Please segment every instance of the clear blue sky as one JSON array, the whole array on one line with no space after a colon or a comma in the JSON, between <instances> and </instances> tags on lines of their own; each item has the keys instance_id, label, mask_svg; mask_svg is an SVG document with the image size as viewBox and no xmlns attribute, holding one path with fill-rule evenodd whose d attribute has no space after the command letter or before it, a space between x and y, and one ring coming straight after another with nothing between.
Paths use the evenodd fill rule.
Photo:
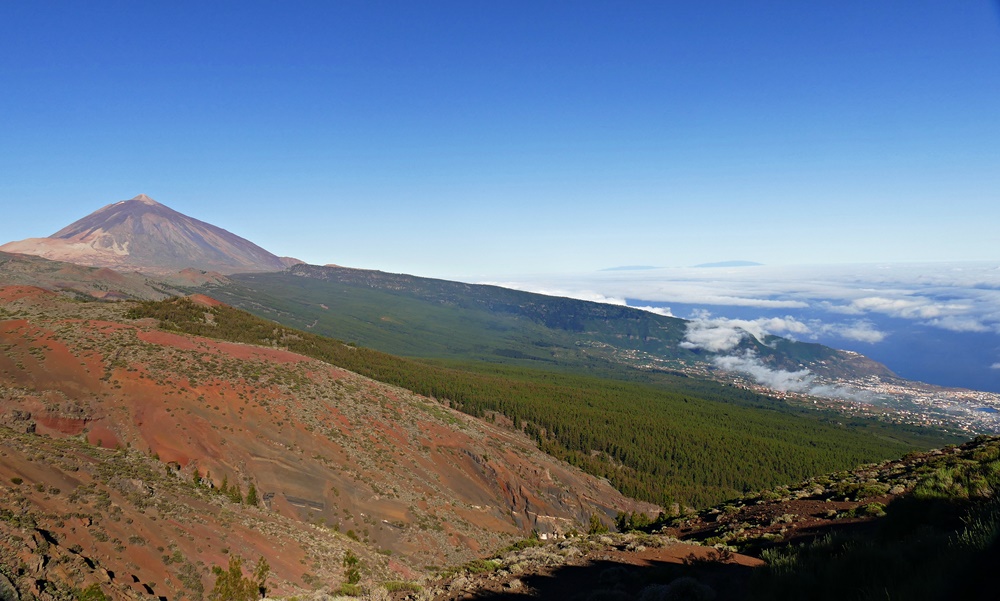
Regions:
<instances>
[{"instance_id":1,"label":"clear blue sky","mask_svg":"<svg viewBox=\"0 0 1000 601\"><path fill-rule=\"evenodd\" d=\"M683 2L242 2L1 2L0 15L0 242L47 235L107 203L145 193L173 208L251 239L273 252L306 260L446 277L492 277L516 273L582 271L633 264L672 266L736 259L776 264L1000 259L1000 9L995 1Z\"/></svg>"}]
</instances>

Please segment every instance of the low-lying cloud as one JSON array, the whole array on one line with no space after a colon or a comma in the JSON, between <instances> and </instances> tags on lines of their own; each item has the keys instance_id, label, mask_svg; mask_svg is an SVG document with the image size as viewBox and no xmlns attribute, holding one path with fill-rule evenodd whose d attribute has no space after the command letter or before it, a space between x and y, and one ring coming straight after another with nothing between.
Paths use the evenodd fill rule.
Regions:
<instances>
[{"instance_id":1,"label":"low-lying cloud","mask_svg":"<svg viewBox=\"0 0 1000 601\"><path fill-rule=\"evenodd\" d=\"M792 317L778 318L764 318L753 320L718 318L711 318L709 312L702 312L688 322L685 339L679 346L689 349L702 349L712 352L724 352L734 349L747 336L752 336L763 343L768 335L807 334L811 331L808 326Z\"/></svg>"},{"instance_id":2,"label":"low-lying cloud","mask_svg":"<svg viewBox=\"0 0 1000 601\"><path fill-rule=\"evenodd\" d=\"M977 319L970 317L965 317L951 315L923 322L923 324L956 332L988 332L992 330Z\"/></svg>"},{"instance_id":3,"label":"low-lying cloud","mask_svg":"<svg viewBox=\"0 0 1000 601\"><path fill-rule=\"evenodd\" d=\"M873 296L853 300L849 307L856 313L874 312L906 319L925 319L938 317L948 309L934 303L929 299L921 297L911 298L888 298L880 296Z\"/></svg>"},{"instance_id":4,"label":"low-lying cloud","mask_svg":"<svg viewBox=\"0 0 1000 601\"><path fill-rule=\"evenodd\" d=\"M625 298L605 295L591 290L580 290L545 288L534 287L518 282L500 282L484 281L479 284L490 285L517 290L521 290L551 296L622 306L628 306L632 308L668 317L674 317L669 307L641 306L629 305Z\"/></svg>"},{"instance_id":5,"label":"low-lying cloud","mask_svg":"<svg viewBox=\"0 0 1000 601\"><path fill-rule=\"evenodd\" d=\"M716 353L727 352L737 347L744 338L749 334L745 331L736 327L725 327L712 325L705 321L690 321L687 325L687 329L684 340L679 344L684 349L702 349Z\"/></svg>"},{"instance_id":6,"label":"low-lying cloud","mask_svg":"<svg viewBox=\"0 0 1000 601\"><path fill-rule=\"evenodd\" d=\"M848 339L875 343L882 339L870 324L865 326L865 316L883 316L912 321L929 327L958 332L1000 332L1000 268L994 263L940 263L936 264L893 264L798 266L760 266L729 268L661 268L638 271L607 271L573 275L535 276L507 286L539 292L556 288L561 295L592 300L598 295L612 300L642 299L635 304L682 303L687 305L742 308L755 307L768 311L783 310L794 316L801 310L856 316L860 321L832 324L836 334ZM808 324L813 332L822 333L817 325Z\"/></svg>"},{"instance_id":7,"label":"low-lying cloud","mask_svg":"<svg viewBox=\"0 0 1000 601\"><path fill-rule=\"evenodd\" d=\"M831 333L846 339L874 344L880 342L886 338L886 333L878 330L871 322L863 320L859 320L846 324L827 324L823 326Z\"/></svg>"},{"instance_id":8,"label":"low-lying cloud","mask_svg":"<svg viewBox=\"0 0 1000 601\"><path fill-rule=\"evenodd\" d=\"M758 266L723 268L660 268L637 271L608 271L573 274L523 276L507 287L630 306L691 319L682 346L729 356L752 338L766 342L770 334L869 354L903 376L949 386L970 386L986 390L1000 390L1000 369L994 349L1000 346L1000 338L986 340L990 336L1000 336L1000 263L949 263L795 266ZM698 308L712 311L714 316L696 312ZM947 348L955 351L937 358Z\"/></svg>"},{"instance_id":9,"label":"low-lying cloud","mask_svg":"<svg viewBox=\"0 0 1000 601\"><path fill-rule=\"evenodd\" d=\"M753 351L747 350L743 354L719 356L713 359L713 364L720 370L748 375L757 383L773 390L784 392L800 393L818 397L863 402L870 402L874 399L872 393L844 386L838 386L816 383L816 376L807 369L792 372L784 370L772 369L765 365Z\"/></svg>"},{"instance_id":10,"label":"low-lying cloud","mask_svg":"<svg viewBox=\"0 0 1000 601\"><path fill-rule=\"evenodd\" d=\"M821 334L832 335L851 340L872 343L879 342L885 338L886 334L878 330L869 322L862 320L846 323L825 324L819 320L801 321L791 316L764 318L753 320L718 318L712 318L708 312L703 311L696 314L694 318L688 322L684 341L680 343L681 348L694 349L701 349L712 352L722 353L734 350L748 335L765 344L768 336L780 336L793 339L805 338L816 339Z\"/></svg>"},{"instance_id":11,"label":"low-lying cloud","mask_svg":"<svg viewBox=\"0 0 1000 601\"><path fill-rule=\"evenodd\" d=\"M757 356L748 350L742 355L734 355L720 356L713 359L713 363L721 370L742 373L749 375L758 383L781 392L807 392L812 386L815 378L808 369L793 372L771 369L764 365Z\"/></svg>"}]
</instances>

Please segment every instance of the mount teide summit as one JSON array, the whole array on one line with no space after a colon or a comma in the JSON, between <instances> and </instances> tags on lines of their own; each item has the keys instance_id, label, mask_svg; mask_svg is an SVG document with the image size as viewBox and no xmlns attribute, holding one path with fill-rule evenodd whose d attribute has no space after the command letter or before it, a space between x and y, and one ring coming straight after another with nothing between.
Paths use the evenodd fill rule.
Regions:
<instances>
[{"instance_id":1,"label":"mount teide summit","mask_svg":"<svg viewBox=\"0 0 1000 601\"><path fill-rule=\"evenodd\" d=\"M186 268L194 268L225 273L280 271L300 261L276 256L251 242L213 225L191 218L157 202L143 193L133 198L108 205L75 222L46 238L30 238L0 246L2 251L40 256L49 259L100 267L129 268L156 273L174 272Z\"/></svg>"}]
</instances>

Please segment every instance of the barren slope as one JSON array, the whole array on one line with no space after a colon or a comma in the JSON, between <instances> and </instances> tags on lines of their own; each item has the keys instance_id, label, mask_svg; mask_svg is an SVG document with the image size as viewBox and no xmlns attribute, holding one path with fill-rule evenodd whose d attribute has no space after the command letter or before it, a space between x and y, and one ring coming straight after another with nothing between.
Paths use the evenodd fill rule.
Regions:
<instances>
[{"instance_id":1,"label":"barren slope","mask_svg":"<svg viewBox=\"0 0 1000 601\"><path fill-rule=\"evenodd\" d=\"M106 449L124 448L157 460L181 483L192 483L196 472L220 485L224 479L246 492L252 482L262 498L260 513L317 525L316 540L346 540L335 529L392 555L395 571L417 578L427 565L449 565L495 549L534 530L544 535L582 527L592 513L611 515L622 509L654 510L626 499L607 485L541 453L523 435L470 418L427 399L277 348L253 347L161 332L150 323L123 319L128 303L75 303L38 288L10 286L0 290L0 421L23 431L33 430L44 437L82 439ZM42 472L19 475L28 484L61 489L49 499L60 499L88 484L57 463ZM246 532L232 531L230 544L267 555L281 578L297 586L309 585L289 562ZM137 570L124 530L113 553L101 547L101 565L119 574ZM156 593L172 598L182 589L168 562L139 579L160 583ZM220 564L217 547L183 548L189 561ZM142 539L200 537L182 526L183 533L162 531L168 524L160 521ZM58 518L47 525L93 554L87 536L70 537L66 519ZM0 469L14 474L24 471L25 459L10 451L0 458ZM168 493L165 502L194 504ZM199 506L179 513L202 516ZM335 562L322 568L333 574L340 569ZM34 507L41 501L33 497L23 502Z\"/></svg>"},{"instance_id":2,"label":"barren slope","mask_svg":"<svg viewBox=\"0 0 1000 601\"><path fill-rule=\"evenodd\" d=\"M398 562L373 552L366 545L264 509L237 505L200 487L140 451L106 450L76 438L59 439L23 433L24 425L8 418L17 431L0 426L0 585L18 589L22 598L58 599L70 597L73 590L96 584L112 598L201 599L212 586L211 566L225 566L229 555L239 555L252 566L263 557L272 566L267 588L277 596L300 593L314 582L335 584L343 581L342 557L349 550L361 558L369 582L412 578L413 572Z\"/></svg>"},{"instance_id":3,"label":"barren slope","mask_svg":"<svg viewBox=\"0 0 1000 601\"><path fill-rule=\"evenodd\" d=\"M136 272L119 272L107 268L89 267L58 261L54 261L31 255L0 252L0 285L25 285L36 286L75 297L107 300L130 299L160 299L178 294L172 285L190 285L189 282L224 281L222 277L212 278L203 275L197 277L189 272L178 273L171 277L154 280ZM164 283L168 278L171 283Z\"/></svg>"}]
</instances>

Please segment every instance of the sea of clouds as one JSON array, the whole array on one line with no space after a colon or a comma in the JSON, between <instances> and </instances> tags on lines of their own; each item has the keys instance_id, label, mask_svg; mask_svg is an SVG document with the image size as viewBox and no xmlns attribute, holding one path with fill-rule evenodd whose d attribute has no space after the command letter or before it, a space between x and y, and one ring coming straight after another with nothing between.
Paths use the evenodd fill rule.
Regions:
<instances>
[{"instance_id":1,"label":"sea of clouds","mask_svg":"<svg viewBox=\"0 0 1000 601\"><path fill-rule=\"evenodd\" d=\"M689 320L684 346L721 354L715 361L723 368L745 373L780 390L812 390L812 374L797 372L770 373L752 356L731 354L745 335L763 340L771 334L860 352L882 362L904 377L938 384L1000 391L1000 263L926 263L800 266L758 266L610 270L581 274L522 277L489 283L546 294L631 306Z\"/></svg>"}]
</instances>

